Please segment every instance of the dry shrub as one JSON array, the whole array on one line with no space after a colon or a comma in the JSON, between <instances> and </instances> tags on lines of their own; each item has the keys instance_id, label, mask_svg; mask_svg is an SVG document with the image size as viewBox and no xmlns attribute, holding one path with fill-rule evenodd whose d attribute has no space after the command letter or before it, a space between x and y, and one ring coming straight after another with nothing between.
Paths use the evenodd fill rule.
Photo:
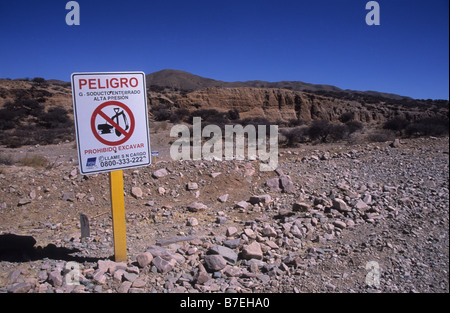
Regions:
<instances>
[{"instance_id":1,"label":"dry shrub","mask_svg":"<svg viewBox=\"0 0 450 313\"><path fill-rule=\"evenodd\" d=\"M411 137L426 136L443 136L449 134L449 119L444 117L437 117L433 118L425 118L417 121L407 126L405 131L407 136Z\"/></svg>"},{"instance_id":2,"label":"dry shrub","mask_svg":"<svg viewBox=\"0 0 450 313\"><path fill-rule=\"evenodd\" d=\"M29 166L35 168L46 168L49 166L49 162L47 158L41 155L36 154L32 155L27 155L19 160L18 163L24 166Z\"/></svg>"},{"instance_id":3,"label":"dry shrub","mask_svg":"<svg viewBox=\"0 0 450 313\"><path fill-rule=\"evenodd\" d=\"M395 138L395 134L392 131L384 129L378 129L372 133L368 135L368 140L371 142L385 142L393 140Z\"/></svg>"},{"instance_id":4,"label":"dry shrub","mask_svg":"<svg viewBox=\"0 0 450 313\"><path fill-rule=\"evenodd\" d=\"M1 154L0 155L0 164L5 165L13 165L15 163L12 156L11 155Z\"/></svg>"}]
</instances>

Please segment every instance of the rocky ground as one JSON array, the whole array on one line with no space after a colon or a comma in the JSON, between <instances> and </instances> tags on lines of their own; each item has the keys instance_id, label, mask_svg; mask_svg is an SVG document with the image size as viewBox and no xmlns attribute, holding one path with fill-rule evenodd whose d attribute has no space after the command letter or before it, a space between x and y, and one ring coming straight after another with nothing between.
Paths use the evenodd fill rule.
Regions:
<instances>
[{"instance_id":1,"label":"rocky ground","mask_svg":"<svg viewBox=\"0 0 450 313\"><path fill-rule=\"evenodd\" d=\"M239 292L290 292L449 292L449 138L402 139L395 147L389 143L307 145L292 149L280 149L279 169L272 172L260 172L258 161L225 161L221 162L195 161L174 162L170 160L166 150L161 149L159 161L147 167L124 171L128 262L112 262L113 248L108 174L81 176L77 168L76 150L73 143L50 146L36 146L13 149L0 148L0 153L7 164L0 165L0 292L132 292ZM22 156L44 155L50 162L44 167L27 167L16 163ZM89 218L90 234L88 238L80 238L80 212Z\"/></svg>"}]
</instances>

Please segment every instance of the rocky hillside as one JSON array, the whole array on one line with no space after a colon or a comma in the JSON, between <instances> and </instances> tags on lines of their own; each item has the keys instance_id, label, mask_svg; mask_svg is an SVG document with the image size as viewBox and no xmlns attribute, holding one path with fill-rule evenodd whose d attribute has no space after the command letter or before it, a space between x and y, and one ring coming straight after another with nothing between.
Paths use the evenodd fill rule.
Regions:
<instances>
[{"instance_id":1,"label":"rocky hillside","mask_svg":"<svg viewBox=\"0 0 450 313\"><path fill-rule=\"evenodd\" d=\"M442 100L417 100L406 98L385 97L377 93L363 93L344 91L334 88L311 86L312 90L306 91L292 90L308 88L293 84L278 84L281 88L244 87L255 84L247 82L241 87L239 82L233 83L226 83L178 71L163 71L147 75L149 109L162 105L168 107L173 112L176 108L191 111L199 109L215 109L220 112L238 111L241 118L265 118L272 123L286 122L294 120L308 123L315 120L324 120L337 123L344 114L351 120L373 125L381 125L394 118L401 118L410 122L433 117L448 119L449 102ZM70 83L38 78L31 80L14 80L0 79L0 144L16 147L23 145L56 143L73 139L73 121L72 97ZM269 84L258 84L262 86L272 86Z\"/></svg>"},{"instance_id":2,"label":"rocky hillside","mask_svg":"<svg viewBox=\"0 0 450 313\"><path fill-rule=\"evenodd\" d=\"M284 89L266 88L255 88L241 87L239 88L207 88L184 94L177 95L171 97L173 104L186 109L198 108L205 109L216 109L220 111L227 111L231 109L237 109L243 117L264 117L274 122L279 120L284 121L292 119L299 119L307 122L318 119L336 121L345 113L352 113L354 119L366 123L381 123L394 117L402 117L411 121L426 117L443 116L449 113L447 108L434 105L417 107L406 106L395 101L384 99L378 99L368 103L356 97L352 99L321 95ZM158 96L151 99L153 104L159 102Z\"/></svg>"},{"instance_id":3,"label":"rocky hillside","mask_svg":"<svg viewBox=\"0 0 450 313\"><path fill-rule=\"evenodd\" d=\"M310 84L297 81L267 82L263 81L231 82L226 82L202 77L178 70L163 70L146 76L151 105L171 105L189 110L196 109L215 109L219 111L239 110L241 117L265 117L273 122L299 119L307 122L318 119L330 121L337 121L342 114L349 113L353 115L353 119L365 123L382 123L395 117L403 118L410 121L431 117L448 117L449 101L417 100L397 95L373 91L361 91L343 90L335 86Z\"/></svg>"}]
</instances>

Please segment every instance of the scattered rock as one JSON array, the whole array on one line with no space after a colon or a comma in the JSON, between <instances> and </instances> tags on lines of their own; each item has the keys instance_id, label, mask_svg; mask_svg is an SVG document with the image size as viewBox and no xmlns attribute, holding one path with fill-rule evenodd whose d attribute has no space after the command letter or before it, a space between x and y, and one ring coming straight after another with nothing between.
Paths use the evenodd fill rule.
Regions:
<instances>
[{"instance_id":1,"label":"scattered rock","mask_svg":"<svg viewBox=\"0 0 450 313\"><path fill-rule=\"evenodd\" d=\"M162 273L166 273L172 270L174 265L174 263L172 262L170 262L159 256L158 256L153 259L152 264L157 268L158 272Z\"/></svg>"},{"instance_id":2,"label":"scattered rock","mask_svg":"<svg viewBox=\"0 0 450 313\"><path fill-rule=\"evenodd\" d=\"M274 228L269 225L265 225L261 232L263 236L272 237L276 237L277 235L277 233Z\"/></svg>"},{"instance_id":3,"label":"scattered rock","mask_svg":"<svg viewBox=\"0 0 450 313\"><path fill-rule=\"evenodd\" d=\"M75 194L70 192L64 192L62 196L62 200L64 201L68 201L73 202L75 201Z\"/></svg>"},{"instance_id":4,"label":"scattered rock","mask_svg":"<svg viewBox=\"0 0 450 313\"><path fill-rule=\"evenodd\" d=\"M242 201L238 202L235 206L236 208L240 208L245 209L249 206L249 203L245 201Z\"/></svg>"},{"instance_id":5,"label":"scattered rock","mask_svg":"<svg viewBox=\"0 0 450 313\"><path fill-rule=\"evenodd\" d=\"M19 282L21 283L16 283L8 287L7 290L8 293L26 293L30 291L32 287L32 284L28 282Z\"/></svg>"},{"instance_id":6,"label":"scattered rock","mask_svg":"<svg viewBox=\"0 0 450 313\"><path fill-rule=\"evenodd\" d=\"M77 172L78 174L77 168L74 168L70 173L69 178L71 179L75 179L77 176Z\"/></svg>"},{"instance_id":7,"label":"scattered rock","mask_svg":"<svg viewBox=\"0 0 450 313\"><path fill-rule=\"evenodd\" d=\"M55 287L61 287L63 284L63 278L60 271L58 270L54 270L48 274L48 280L54 288Z\"/></svg>"},{"instance_id":8,"label":"scattered rock","mask_svg":"<svg viewBox=\"0 0 450 313\"><path fill-rule=\"evenodd\" d=\"M193 202L187 205L187 209L191 212L196 212L203 211L207 209L207 206L202 203L198 202Z\"/></svg>"},{"instance_id":9,"label":"scattered rock","mask_svg":"<svg viewBox=\"0 0 450 313\"><path fill-rule=\"evenodd\" d=\"M358 200L355 205L354 207L359 211L363 211L368 209L369 207L366 202L362 200Z\"/></svg>"},{"instance_id":10,"label":"scattered rock","mask_svg":"<svg viewBox=\"0 0 450 313\"><path fill-rule=\"evenodd\" d=\"M334 220L333 225L341 229L343 229L347 227L346 223L342 221L338 220L336 221L335 222Z\"/></svg>"},{"instance_id":11,"label":"scattered rock","mask_svg":"<svg viewBox=\"0 0 450 313\"><path fill-rule=\"evenodd\" d=\"M396 148L400 146L400 141L397 137L390 145L391 147Z\"/></svg>"},{"instance_id":12,"label":"scattered rock","mask_svg":"<svg viewBox=\"0 0 450 313\"><path fill-rule=\"evenodd\" d=\"M133 187L132 186L131 193L134 197L138 199L142 199L143 195L142 189L138 187Z\"/></svg>"},{"instance_id":13,"label":"scattered rock","mask_svg":"<svg viewBox=\"0 0 450 313\"><path fill-rule=\"evenodd\" d=\"M222 195L218 198L218 202L219 200L222 204L223 203L227 202L229 195L230 194L225 194L223 195Z\"/></svg>"},{"instance_id":14,"label":"scattered rock","mask_svg":"<svg viewBox=\"0 0 450 313\"><path fill-rule=\"evenodd\" d=\"M229 248L234 249L238 247L239 247L240 243L241 243L241 239L239 238L235 238L237 239L232 239L224 241L223 245Z\"/></svg>"},{"instance_id":15,"label":"scattered rock","mask_svg":"<svg viewBox=\"0 0 450 313\"><path fill-rule=\"evenodd\" d=\"M254 259L259 259L259 260L263 258L263 253L261 249L261 247L259 243L255 241L254 240L251 244L247 245L244 246L242 250L242 257L247 260Z\"/></svg>"},{"instance_id":16,"label":"scattered rock","mask_svg":"<svg viewBox=\"0 0 450 313\"><path fill-rule=\"evenodd\" d=\"M448 249L448 154L442 153L448 146L448 138L402 139L401 149L390 149L389 143L340 145L332 148L321 145L305 145L289 151L280 151L280 167L275 174L259 172L255 162L252 169L244 162L220 162L198 161L162 162L170 176L158 181L150 178L154 166L124 173L124 180L132 198L141 199L147 191L152 193L151 204L131 200L127 211L128 249L135 260L116 262L104 258L111 253L113 236L110 216L102 214L104 205L109 205L109 196L103 192L107 189L103 174L68 177L76 158L68 164L60 163L52 169L26 171L2 165L0 173L0 204L5 223L1 223L0 246L0 293L121 292L131 293L154 292L169 293L250 292L448 292L448 258L443 257ZM382 275L379 286L368 285L363 278L371 271L367 266L372 260L380 265ZM91 237L79 238L79 213L89 207ZM29 244L7 234L12 231L29 233ZM79 284L67 284L65 279L79 269ZM276 175L272 192L266 183L270 175ZM86 260L74 266L63 260L72 258ZM223 175L215 179L211 173L218 171ZM199 201L189 209L187 204L192 200ZM156 243L146 250L149 240ZM20 199L28 201L18 208ZM241 199L242 206L233 204Z\"/></svg>"},{"instance_id":17,"label":"scattered rock","mask_svg":"<svg viewBox=\"0 0 450 313\"><path fill-rule=\"evenodd\" d=\"M227 264L226 260L220 255L206 255L204 258L206 270L213 272L218 271L223 269Z\"/></svg>"},{"instance_id":18,"label":"scattered rock","mask_svg":"<svg viewBox=\"0 0 450 313\"><path fill-rule=\"evenodd\" d=\"M104 271L103 271L99 269L95 271L93 277L94 282L96 282L98 284L102 285L106 284L106 280L107 278Z\"/></svg>"},{"instance_id":19,"label":"scattered rock","mask_svg":"<svg viewBox=\"0 0 450 313\"><path fill-rule=\"evenodd\" d=\"M209 281L211 278L202 264L199 264L197 274L196 274L194 279L197 284L203 284Z\"/></svg>"},{"instance_id":20,"label":"scattered rock","mask_svg":"<svg viewBox=\"0 0 450 313\"><path fill-rule=\"evenodd\" d=\"M250 238L252 239L256 239L257 235L252 229L248 228L247 228L245 229L244 230L244 234Z\"/></svg>"},{"instance_id":21,"label":"scattered rock","mask_svg":"<svg viewBox=\"0 0 450 313\"><path fill-rule=\"evenodd\" d=\"M147 284L145 280L139 279L135 279L132 284L132 287L135 288L144 288L146 285Z\"/></svg>"},{"instance_id":22,"label":"scattered rock","mask_svg":"<svg viewBox=\"0 0 450 313\"><path fill-rule=\"evenodd\" d=\"M149 252L145 252L143 253L138 255L137 258L137 262L140 267L143 268L151 264L151 263L153 259L153 255Z\"/></svg>"},{"instance_id":23,"label":"scattered rock","mask_svg":"<svg viewBox=\"0 0 450 313\"><path fill-rule=\"evenodd\" d=\"M186 185L187 190L197 190L199 188L197 183L193 182L188 182L187 187Z\"/></svg>"},{"instance_id":24,"label":"scattered rock","mask_svg":"<svg viewBox=\"0 0 450 313\"><path fill-rule=\"evenodd\" d=\"M263 204L269 204L272 200L271 196L266 194L267 195L254 196L250 197L249 202L252 204L256 204L260 203Z\"/></svg>"},{"instance_id":25,"label":"scattered rock","mask_svg":"<svg viewBox=\"0 0 450 313\"><path fill-rule=\"evenodd\" d=\"M157 170L154 172L153 172L152 176L155 178L160 178L164 177L168 175L168 171L164 168Z\"/></svg>"},{"instance_id":26,"label":"scattered rock","mask_svg":"<svg viewBox=\"0 0 450 313\"><path fill-rule=\"evenodd\" d=\"M292 209L295 212L307 212L311 209L311 205L303 202L297 202L293 204Z\"/></svg>"},{"instance_id":27,"label":"scattered rock","mask_svg":"<svg viewBox=\"0 0 450 313\"><path fill-rule=\"evenodd\" d=\"M27 198L21 198L18 202L18 206L22 206L28 204L32 202L31 199Z\"/></svg>"},{"instance_id":28,"label":"scattered rock","mask_svg":"<svg viewBox=\"0 0 450 313\"><path fill-rule=\"evenodd\" d=\"M337 210L341 212L350 212L351 210L345 202L344 200L336 198L337 199L333 199L333 207Z\"/></svg>"},{"instance_id":29,"label":"scattered rock","mask_svg":"<svg viewBox=\"0 0 450 313\"><path fill-rule=\"evenodd\" d=\"M231 237L235 235L235 233L236 235L238 231L236 227L232 226L231 226L227 228L226 235L227 237Z\"/></svg>"},{"instance_id":30,"label":"scattered rock","mask_svg":"<svg viewBox=\"0 0 450 313\"><path fill-rule=\"evenodd\" d=\"M139 276L135 273L133 273L126 271L124 271L123 276L124 279L133 283L137 278Z\"/></svg>"},{"instance_id":31,"label":"scattered rock","mask_svg":"<svg viewBox=\"0 0 450 313\"><path fill-rule=\"evenodd\" d=\"M213 254L217 254L222 256L227 262L231 264L235 264L236 263L238 258L238 254L230 248L218 245L211 247L208 252L208 253Z\"/></svg>"},{"instance_id":32,"label":"scattered rock","mask_svg":"<svg viewBox=\"0 0 450 313\"><path fill-rule=\"evenodd\" d=\"M281 175L280 178L279 177L281 187L284 193L295 193L295 188L290 176L286 175Z\"/></svg>"},{"instance_id":33,"label":"scattered rock","mask_svg":"<svg viewBox=\"0 0 450 313\"><path fill-rule=\"evenodd\" d=\"M266 181L266 184L270 191L271 192L280 192L281 190L280 185L280 181L278 177L274 178L273 178Z\"/></svg>"},{"instance_id":34,"label":"scattered rock","mask_svg":"<svg viewBox=\"0 0 450 313\"><path fill-rule=\"evenodd\" d=\"M118 290L118 293L128 293L132 285L132 282L128 281L124 281L120 286Z\"/></svg>"},{"instance_id":35,"label":"scattered rock","mask_svg":"<svg viewBox=\"0 0 450 313\"><path fill-rule=\"evenodd\" d=\"M187 221L186 225L189 226L197 226L199 224L198 221L195 217L189 217L187 220Z\"/></svg>"},{"instance_id":36,"label":"scattered rock","mask_svg":"<svg viewBox=\"0 0 450 313\"><path fill-rule=\"evenodd\" d=\"M164 187L158 187L158 191L159 195L165 195L166 191Z\"/></svg>"}]
</instances>

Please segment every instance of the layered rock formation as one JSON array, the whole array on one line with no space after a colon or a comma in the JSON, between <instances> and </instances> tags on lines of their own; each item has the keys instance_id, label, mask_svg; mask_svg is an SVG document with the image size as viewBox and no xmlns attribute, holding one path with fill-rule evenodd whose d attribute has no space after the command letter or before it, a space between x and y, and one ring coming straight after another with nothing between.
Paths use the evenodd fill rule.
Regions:
<instances>
[{"instance_id":1,"label":"layered rock formation","mask_svg":"<svg viewBox=\"0 0 450 313\"><path fill-rule=\"evenodd\" d=\"M273 121L286 121L292 119L300 119L307 122L312 120L321 119L331 121L337 121L345 112L353 115L353 119L365 123L381 123L394 117L403 117L411 121L426 117L445 115L448 110L439 110L435 108L405 107L394 103L389 104L382 102L372 104L350 100L346 100L303 92L284 89L268 88L257 88L241 87L239 88L207 88L184 94L177 94L169 97L154 93L150 93L150 99L151 105L164 104L172 104L178 107L190 110L199 109L215 109L219 111L227 111L236 108L240 113L241 118L252 117L263 117Z\"/></svg>"}]
</instances>

